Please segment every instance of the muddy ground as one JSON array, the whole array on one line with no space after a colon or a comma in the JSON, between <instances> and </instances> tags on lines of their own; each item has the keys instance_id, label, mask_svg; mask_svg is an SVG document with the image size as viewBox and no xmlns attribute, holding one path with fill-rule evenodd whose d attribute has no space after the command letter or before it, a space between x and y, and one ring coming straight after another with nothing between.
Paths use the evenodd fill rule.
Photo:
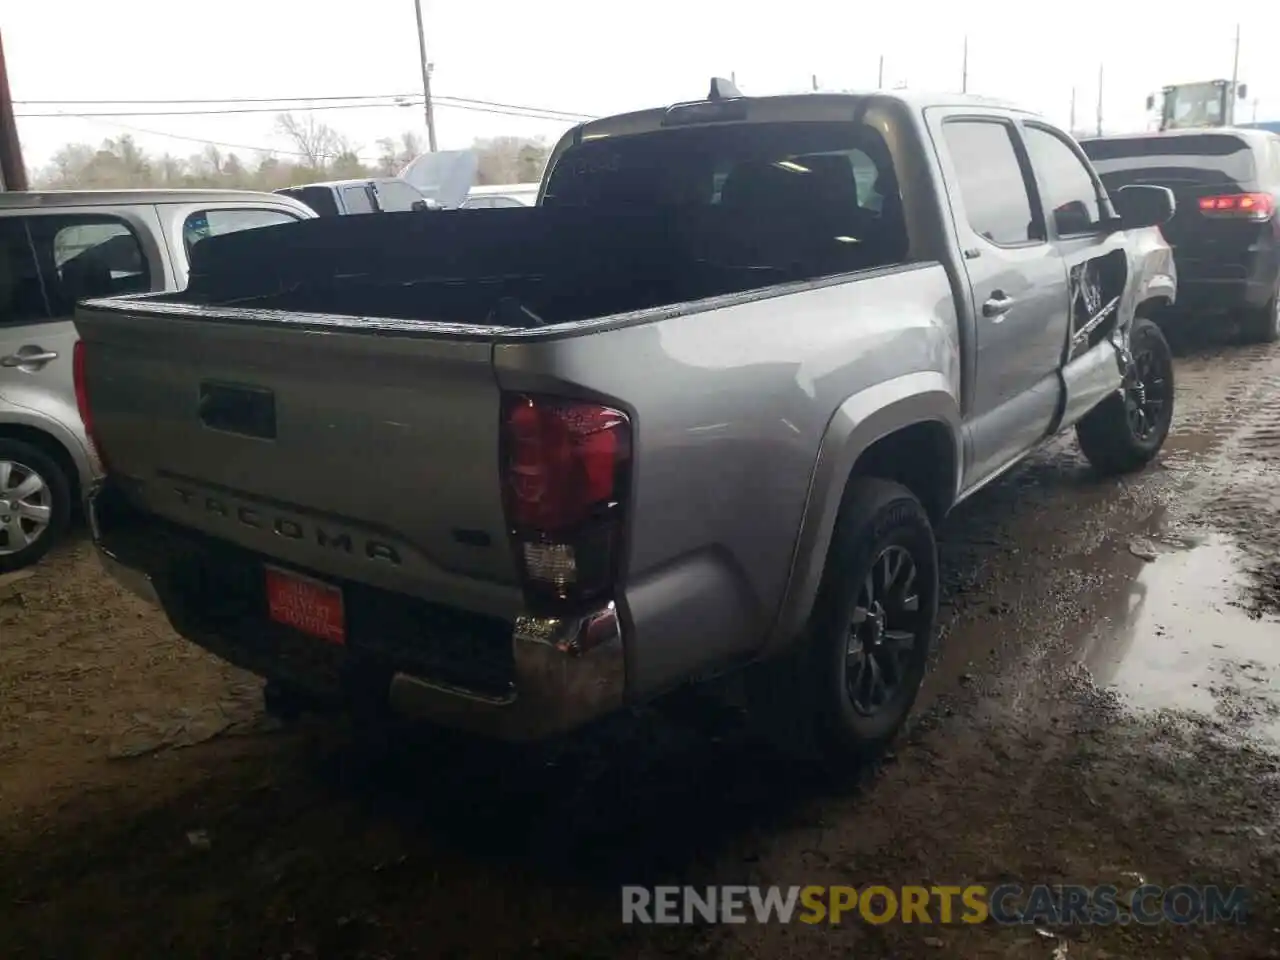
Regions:
<instances>
[{"instance_id":1,"label":"muddy ground","mask_svg":"<svg viewBox=\"0 0 1280 960\"><path fill-rule=\"evenodd\" d=\"M319 720L280 730L261 716L259 684L175 639L156 615L102 578L83 542L69 544L23 580L0 588L0 949L5 957L399 958L404 957L847 957L1280 958L1280 349L1190 344L1179 351L1177 426L1158 465L1122 481L1096 479L1070 442L1060 442L958 510L941 532L947 583L940 651L915 723L888 759L855 786L833 789L771 755L744 734L732 710L649 711L525 755L448 738L418 737L385 754L357 751L339 725ZM656 927L621 925L619 883L990 884L1001 882L1248 885L1255 892L1245 924L1024 928L901 925Z\"/></svg>"}]
</instances>

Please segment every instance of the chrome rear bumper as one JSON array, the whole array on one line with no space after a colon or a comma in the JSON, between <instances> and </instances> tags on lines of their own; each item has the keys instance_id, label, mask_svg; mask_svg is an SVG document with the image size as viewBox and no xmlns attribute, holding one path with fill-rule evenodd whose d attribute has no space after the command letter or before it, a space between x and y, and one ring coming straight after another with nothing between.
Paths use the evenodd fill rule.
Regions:
<instances>
[{"instance_id":1,"label":"chrome rear bumper","mask_svg":"<svg viewBox=\"0 0 1280 960\"><path fill-rule=\"evenodd\" d=\"M389 694L391 709L403 716L426 720L445 726L514 741L532 741L567 731L622 707L625 697L625 669L621 631L614 603L590 615L566 620L520 617L513 631L516 682L510 694L500 699L399 672L392 679Z\"/></svg>"}]
</instances>

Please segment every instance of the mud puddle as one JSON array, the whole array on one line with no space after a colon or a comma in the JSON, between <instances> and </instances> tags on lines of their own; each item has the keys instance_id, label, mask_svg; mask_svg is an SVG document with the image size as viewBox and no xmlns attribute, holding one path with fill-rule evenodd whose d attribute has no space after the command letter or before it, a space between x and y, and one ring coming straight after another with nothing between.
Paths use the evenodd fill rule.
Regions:
<instances>
[{"instance_id":1,"label":"mud puddle","mask_svg":"<svg viewBox=\"0 0 1280 960\"><path fill-rule=\"evenodd\" d=\"M1099 686L1115 691L1129 706L1141 712L1169 711L1202 715L1235 735L1260 738L1280 747L1280 620L1249 615L1246 599L1252 587L1247 555L1230 538L1216 533L1197 533L1187 537L1136 537L1110 551L1111 576L1100 594L1097 616L1079 632L1074 652Z\"/></svg>"}]
</instances>

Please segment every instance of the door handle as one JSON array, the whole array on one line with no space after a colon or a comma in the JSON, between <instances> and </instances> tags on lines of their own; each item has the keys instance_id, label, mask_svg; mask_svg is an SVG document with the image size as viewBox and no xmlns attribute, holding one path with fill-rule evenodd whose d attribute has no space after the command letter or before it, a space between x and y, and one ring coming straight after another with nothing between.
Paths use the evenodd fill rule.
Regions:
<instances>
[{"instance_id":1,"label":"door handle","mask_svg":"<svg viewBox=\"0 0 1280 960\"><path fill-rule=\"evenodd\" d=\"M982 313L985 318L1000 318L1011 309L1015 302L1014 298L1006 296L1002 291L995 291L990 298L985 301L982 306Z\"/></svg>"},{"instance_id":2,"label":"door handle","mask_svg":"<svg viewBox=\"0 0 1280 960\"><path fill-rule=\"evenodd\" d=\"M35 353L20 354L12 354L0 358L0 367L11 368L35 364L46 363L56 359L59 355L53 351L44 351Z\"/></svg>"}]
</instances>

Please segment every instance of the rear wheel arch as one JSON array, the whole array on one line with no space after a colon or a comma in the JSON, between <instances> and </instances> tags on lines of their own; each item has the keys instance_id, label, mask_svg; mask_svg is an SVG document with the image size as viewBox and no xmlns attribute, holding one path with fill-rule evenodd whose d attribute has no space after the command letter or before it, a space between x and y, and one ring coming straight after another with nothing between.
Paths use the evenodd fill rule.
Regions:
<instances>
[{"instance_id":1,"label":"rear wheel arch","mask_svg":"<svg viewBox=\"0 0 1280 960\"><path fill-rule=\"evenodd\" d=\"M765 657L789 646L802 630L813 609L839 517L856 480L869 477L899 482L922 501L932 523L940 521L955 503L962 463L962 435L958 403L941 374L914 374L902 379L926 388L912 393L903 392L888 402L875 395L896 380L850 398L832 418L818 454L779 615L762 652Z\"/></svg>"},{"instance_id":2,"label":"rear wheel arch","mask_svg":"<svg viewBox=\"0 0 1280 960\"><path fill-rule=\"evenodd\" d=\"M858 477L868 477L894 481L912 492L925 508L932 523L936 525L944 518L954 504L957 488L958 452L951 428L940 419L914 421L879 438L857 458L846 481L846 492Z\"/></svg>"}]
</instances>

